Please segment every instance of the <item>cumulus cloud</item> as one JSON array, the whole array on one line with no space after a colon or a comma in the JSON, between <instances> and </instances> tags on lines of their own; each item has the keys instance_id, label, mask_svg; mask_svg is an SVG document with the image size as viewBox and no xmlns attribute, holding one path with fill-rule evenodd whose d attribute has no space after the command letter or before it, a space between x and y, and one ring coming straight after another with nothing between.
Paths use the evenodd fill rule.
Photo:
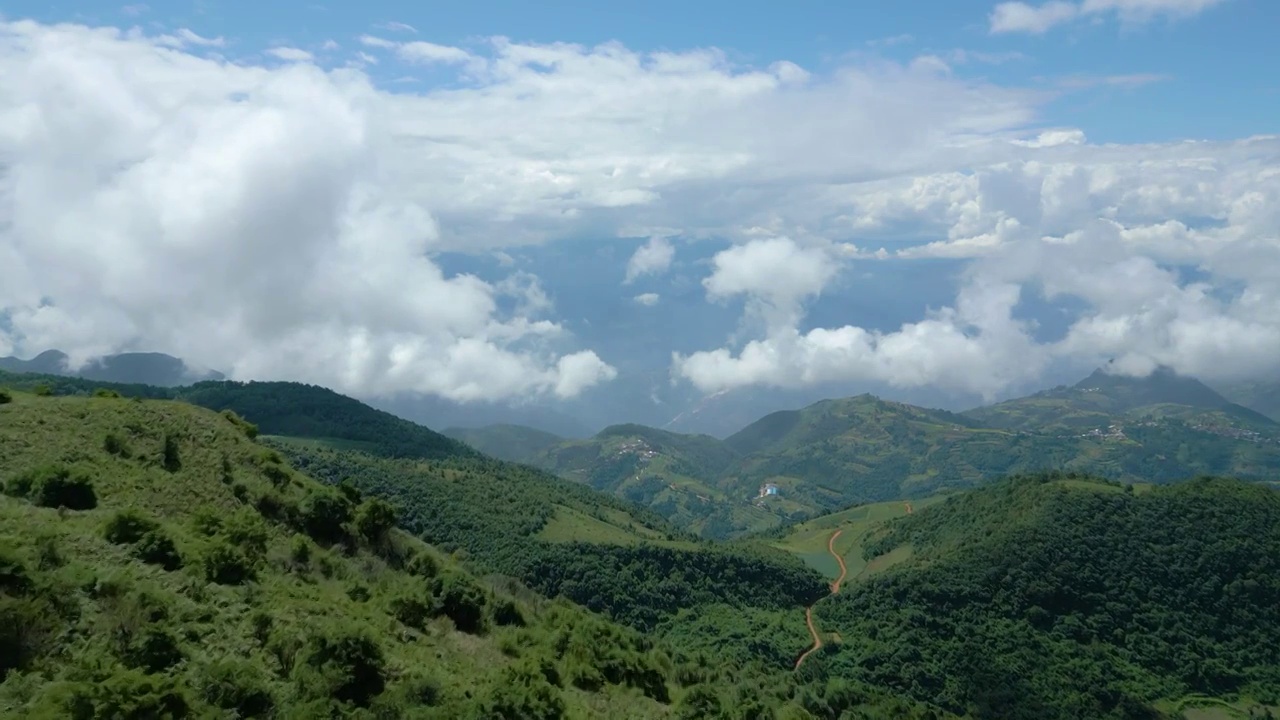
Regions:
<instances>
[{"instance_id":1,"label":"cumulus cloud","mask_svg":"<svg viewBox=\"0 0 1280 720\"><path fill-rule=\"evenodd\" d=\"M649 307L657 305L660 300L660 296L656 293L643 293L638 295L634 296L633 301L641 305Z\"/></svg>"},{"instance_id":2,"label":"cumulus cloud","mask_svg":"<svg viewBox=\"0 0 1280 720\"><path fill-rule=\"evenodd\" d=\"M558 356L554 349L567 335L557 323L534 318L550 309L550 301L532 276L518 274L495 286L470 275L447 276L429 257L439 236L438 222L413 189L403 188L388 163L402 148L394 123L382 112L392 100L355 72L326 73L309 64L293 64L274 69L217 63L167 48L167 43L113 31L22 22L0 25L0 72L9 80L0 102L0 157L5 165L0 193L0 314L7 316L3 343L34 351L55 347L68 350L74 363L134 345L166 351L230 371L234 377L304 379L367 395L416 390L462 401L547 393L566 398L615 376L612 368L588 349ZM497 310L502 294L517 298L514 314Z\"/></svg>"},{"instance_id":3,"label":"cumulus cloud","mask_svg":"<svg viewBox=\"0 0 1280 720\"><path fill-rule=\"evenodd\" d=\"M1124 24L1139 24L1162 18L1174 20L1193 16L1228 0L1082 0L1078 2L1063 0L1050 0L1036 6L1019 0L997 4L989 17L991 33L1019 32L1041 34L1058 25L1083 17L1113 14Z\"/></svg>"},{"instance_id":4,"label":"cumulus cloud","mask_svg":"<svg viewBox=\"0 0 1280 720\"><path fill-rule=\"evenodd\" d=\"M668 270L674 258L674 247L666 238L659 236L653 236L648 242L637 249L630 258L627 264L624 284L629 284L642 275L659 274Z\"/></svg>"},{"instance_id":5,"label":"cumulus cloud","mask_svg":"<svg viewBox=\"0 0 1280 720\"><path fill-rule=\"evenodd\" d=\"M1099 364L1111 358L1122 373L1144 374L1161 365L1208 379L1268 376L1280 345L1280 235L1280 138L1265 137L1233 142L1186 142L1156 147L1091 146L1077 133L1050 130L1033 142L1009 143L1029 156L976 169L869 183L855 191L850 221L867 233L942 234L946 239L899 248L890 258L948 258L969 260L955 303L889 333L849 326L801 331L798 314L772 325L738 349L728 347L674 357L673 373L710 392L751 384L791 387L833 381L873 381L901 387L935 386L991 398L1012 387L1031 382L1055 359ZM1053 304L1069 300L1083 305L1060 338L1036 341L1034 324L1019 319L1018 306L1033 294ZM772 290L762 281L742 287L763 302ZM705 281L710 297L717 295L719 267Z\"/></svg>"},{"instance_id":6,"label":"cumulus cloud","mask_svg":"<svg viewBox=\"0 0 1280 720\"><path fill-rule=\"evenodd\" d=\"M431 257L448 250L481 253L561 239L682 236L730 242L712 261L704 286L710 302L743 301L752 335L674 360L673 373L709 390L752 384L792 385L854 378L992 394L1032 377L1057 358L1117 358L1133 370L1155 363L1217 375L1265 371L1280 349L1273 309L1280 305L1280 142L1275 138L1152 146L1096 145L1077 129L1036 127L1038 109L1053 93L997 86L933 67L872 61L814 74L785 60L763 67L738 67L716 50L638 53L619 45L523 44L496 37L477 49L423 52L440 60L464 52L466 60L431 67L464 81L418 92L387 92L358 69L209 59L209 38L20 22L0 24L0 252L0 345L27 354L58 346L77 360L133 347L168 352L247 378L297 378L360 394L418 391L460 400L572 395L616 376L606 361L575 342L535 277L517 273L496 282L444 271ZM847 268L944 257L966 264L955 299L896 329L806 326L805 307ZM1019 305L1032 296L1079 305L1064 336L1038 342ZM655 238L627 264L630 279L670 266L670 243ZM365 35L360 46L413 73L402 43Z\"/></svg>"}]
</instances>

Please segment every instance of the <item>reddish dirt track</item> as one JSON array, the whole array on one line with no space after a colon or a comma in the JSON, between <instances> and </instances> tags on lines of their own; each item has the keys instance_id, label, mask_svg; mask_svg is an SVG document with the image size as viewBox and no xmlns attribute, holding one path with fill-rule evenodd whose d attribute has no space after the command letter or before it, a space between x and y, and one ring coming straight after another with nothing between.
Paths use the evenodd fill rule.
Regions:
<instances>
[{"instance_id":1,"label":"reddish dirt track","mask_svg":"<svg viewBox=\"0 0 1280 720\"><path fill-rule=\"evenodd\" d=\"M798 657L794 669L798 669L807 657L821 648L823 644L812 618L812 605L805 610L806 623L813 641L812 646ZM834 550L834 543L843 531L838 529L828 539L828 551L838 562L840 569L840 574L835 581L830 584L831 594L837 594L847 575L847 569L843 558Z\"/></svg>"}]
</instances>

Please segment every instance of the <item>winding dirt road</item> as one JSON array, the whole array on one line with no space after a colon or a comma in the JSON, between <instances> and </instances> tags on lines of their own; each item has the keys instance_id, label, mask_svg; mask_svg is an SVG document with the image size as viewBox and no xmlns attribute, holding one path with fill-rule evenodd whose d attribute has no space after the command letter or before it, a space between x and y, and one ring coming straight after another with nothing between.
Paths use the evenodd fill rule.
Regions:
<instances>
[{"instance_id":1,"label":"winding dirt road","mask_svg":"<svg viewBox=\"0 0 1280 720\"><path fill-rule=\"evenodd\" d=\"M834 549L834 543L843 531L838 528L829 538L827 546L829 552L838 562L840 569L840 574L830 586L831 594L837 594L847 575L847 568L843 559ZM813 621L812 614L813 606L811 605L805 610L806 623L813 640L813 644L810 648L800 655L795 664L795 669L798 669L807 657L821 648L823 644L820 636Z\"/></svg>"}]
</instances>

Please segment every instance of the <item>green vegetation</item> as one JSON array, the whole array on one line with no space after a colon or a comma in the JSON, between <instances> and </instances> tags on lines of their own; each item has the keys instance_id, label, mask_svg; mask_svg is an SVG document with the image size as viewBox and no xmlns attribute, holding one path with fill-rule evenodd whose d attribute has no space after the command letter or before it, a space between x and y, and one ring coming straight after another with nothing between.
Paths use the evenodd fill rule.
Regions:
<instances>
[{"instance_id":1,"label":"green vegetation","mask_svg":"<svg viewBox=\"0 0 1280 720\"><path fill-rule=\"evenodd\" d=\"M0 497L0 717L225 717L478 718L837 717L804 714L803 707L836 699L826 688L806 688L784 667L797 613L757 609L805 584L806 572L767 582L750 574L777 571L765 559L744 567L745 551L609 546L626 552L617 556L580 545L534 544L563 554L522 555L499 537L464 565L393 526L401 512L420 534L449 533L461 542L499 521L499 514L476 513L477 528L467 529L460 506L455 517L419 503L405 509L358 488L366 478L325 486L287 464L281 453L250 438L241 422L184 403L19 395L0 409L0 474L8 494ZM510 579L468 571L484 557L539 562L536 573L567 572L560 584L607 582L609 611L629 609L641 625L649 603L678 628L685 591L728 603L699 616L688 649L616 624L562 600L547 600ZM855 696L872 717L923 717L928 708L857 685ZM94 489L97 504L33 503L51 488L79 487L82 479ZM483 474L514 467L474 458L454 458L451 470L491 478L487 492L510 479ZM375 469L443 466L428 462L361 457ZM592 491L526 469L533 478L588 496ZM768 618L774 623L763 642L749 628ZM341 458L352 454L308 447L304 452ZM623 602L622 595L639 591L643 599ZM721 630L730 636L723 646L713 641Z\"/></svg>"},{"instance_id":2,"label":"green vegetation","mask_svg":"<svg viewBox=\"0 0 1280 720\"><path fill-rule=\"evenodd\" d=\"M1280 700L1280 494L1263 486L1207 478L1137 494L1120 485L1080 477L1039 475L1002 481L892 522L865 544L868 561L908 547L911 557L817 605L819 626L839 633L844 642L827 646L804 667L816 678L839 677L886 688L979 718L1155 718L1155 704L1193 694L1272 705Z\"/></svg>"},{"instance_id":3,"label":"green vegetation","mask_svg":"<svg viewBox=\"0 0 1280 720\"><path fill-rule=\"evenodd\" d=\"M537 429L519 425L498 424L479 428L451 428L443 430L441 434L464 443L489 456L502 460L521 463L530 462L535 456L565 441L562 437Z\"/></svg>"}]
</instances>

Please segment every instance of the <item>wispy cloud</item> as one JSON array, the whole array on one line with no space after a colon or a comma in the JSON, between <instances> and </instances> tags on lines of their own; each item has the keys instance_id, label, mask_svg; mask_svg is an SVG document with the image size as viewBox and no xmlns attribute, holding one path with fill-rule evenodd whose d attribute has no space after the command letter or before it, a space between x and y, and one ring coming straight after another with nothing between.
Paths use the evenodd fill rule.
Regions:
<instances>
[{"instance_id":1,"label":"wispy cloud","mask_svg":"<svg viewBox=\"0 0 1280 720\"><path fill-rule=\"evenodd\" d=\"M1130 25L1146 23L1161 18L1175 20L1194 16L1229 0L1082 0L1078 2L1063 0L1050 0L1039 5L1032 5L1023 1L1003 2L995 6L989 17L990 33L1017 33L1042 34L1054 27L1080 18L1112 14L1122 23Z\"/></svg>"},{"instance_id":2,"label":"wispy cloud","mask_svg":"<svg viewBox=\"0 0 1280 720\"><path fill-rule=\"evenodd\" d=\"M126 15L133 16L141 15L149 10L149 6L141 3L126 5L121 8L121 12Z\"/></svg>"},{"instance_id":3,"label":"wispy cloud","mask_svg":"<svg viewBox=\"0 0 1280 720\"><path fill-rule=\"evenodd\" d=\"M278 59L290 62L311 62L314 58L311 52L295 47L281 46L268 49L265 53Z\"/></svg>"},{"instance_id":4,"label":"wispy cloud","mask_svg":"<svg viewBox=\"0 0 1280 720\"><path fill-rule=\"evenodd\" d=\"M398 47L399 43L376 36L366 34L358 36L358 41L363 45L383 49L393 49Z\"/></svg>"},{"instance_id":5,"label":"wispy cloud","mask_svg":"<svg viewBox=\"0 0 1280 720\"><path fill-rule=\"evenodd\" d=\"M418 30L411 25L397 21L389 21L375 26L380 29L395 32L399 32L416 34Z\"/></svg>"},{"instance_id":6,"label":"wispy cloud","mask_svg":"<svg viewBox=\"0 0 1280 720\"><path fill-rule=\"evenodd\" d=\"M204 37L185 27L178 29L173 35L163 35L156 38L157 43L171 47L182 48L193 46L202 47L214 47L221 48L226 46L226 40L222 36L212 37Z\"/></svg>"},{"instance_id":7,"label":"wispy cloud","mask_svg":"<svg viewBox=\"0 0 1280 720\"><path fill-rule=\"evenodd\" d=\"M867 46L874 48L890 47L913 42L915 38L910 34L905 33L866 41Z\"/></svg>"}]
</instances>

